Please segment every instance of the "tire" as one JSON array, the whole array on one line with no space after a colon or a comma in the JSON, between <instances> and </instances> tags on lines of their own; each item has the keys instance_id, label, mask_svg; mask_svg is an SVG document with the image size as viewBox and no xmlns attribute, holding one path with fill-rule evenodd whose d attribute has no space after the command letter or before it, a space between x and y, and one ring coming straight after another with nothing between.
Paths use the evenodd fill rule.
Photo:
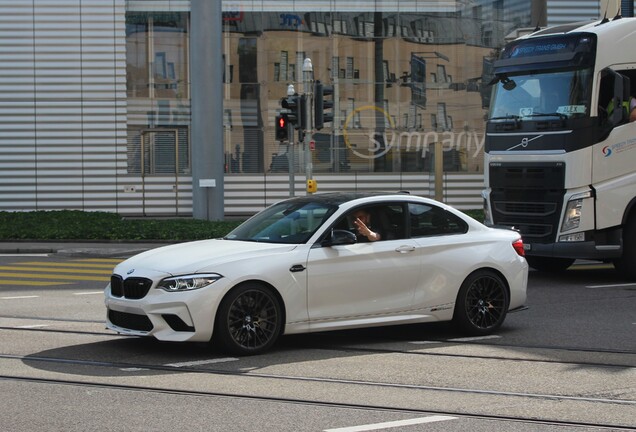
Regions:
<instances>
[{"instance_id":1,"label":"tire","mask_svg":"<svg viewBox=\"0 0 636 432\"><path fill-rule=\"evenodd\" d=\"M471 335L486 335L492 333L501 326L506 317L509 305L509 295L507 286L501 277L493 271L485 270L478 270L469 275L461 286L456 301L453 318L455 325L461 330Z\"/></svg>"},{"instance_id":2,"label":"tire","mask_svg":"<svg viewBox=\"0 0 636 432\"><path fill-rule=\"evenodd\" d=\"M544 257L532 256L526 256L526 259L530 267L542 272L554 273L563 272L574 263L575 259L563 258Z\"/></svg>"},{"instance_id":3,"label":"tire","mask_svg":"<svg viewBox=\"0 0 636 432\"><path fill-rule=\"evenodd\" d=\"M621 275L623 277L629 281L636 281L636 215L634 213L628 220L623 232L623 248L622 257L614 262L614 265L616 269Z\"/></svg>"},{"instance_id":4,"label":"tire","mask_svg":"<svg viewBox=\"0 0 636 432\"><path fill-rule=\"evenodd\" d=\"M281 332L283 318L281 305L276 295L268 288L262 285L254 283L247 283L237 287L228 293L220 304L215 321L214 340L219 343L226 352L237 355L253 355L263 353L272 347L278 338Z\"/></svg>"}]
</instances>

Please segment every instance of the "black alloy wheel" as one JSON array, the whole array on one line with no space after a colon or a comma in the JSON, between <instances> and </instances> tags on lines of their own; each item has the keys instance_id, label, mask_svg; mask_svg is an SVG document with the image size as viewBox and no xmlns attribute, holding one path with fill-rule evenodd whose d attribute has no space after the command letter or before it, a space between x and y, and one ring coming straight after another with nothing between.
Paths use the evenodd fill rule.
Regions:
<instances>
[{"instance_id":1,"label":"black alloy wheel","mask_svg":"<svg viewBox=\"0 0 636 432\"><path fill-rule=\"evenodd\" d=\"M282 321L281 305L278 299L269 288L258 284L249 283L240 286L229 292L223 300L219 308L216 319L215 332L219 342L228 352L239 355L252 355L261 353L271 348L276 341L281 331Z\"/></svg>"},{"instance_id":2,"label":"black alloy wheel","mask_svg":"<svg viewBox=\"0 0 636 432\"><path fill-rule=\"evenodd\" d=\"M500 327L506 316L509 305L509 293L506 285L500 276L491 270L478 270L467 277L460 288L456 302L453 320L465 332L475 335L484 335L489 334Z\"/></svg>"}]
</instances>

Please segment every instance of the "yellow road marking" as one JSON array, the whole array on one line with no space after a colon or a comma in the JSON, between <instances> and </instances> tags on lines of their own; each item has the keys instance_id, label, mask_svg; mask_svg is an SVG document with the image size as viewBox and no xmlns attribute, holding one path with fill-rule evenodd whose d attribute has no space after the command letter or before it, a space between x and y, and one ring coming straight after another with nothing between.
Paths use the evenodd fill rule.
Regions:
<instances>
[{"instance_id":1,"label":"yellow road marking","mask_svg":"<svg viewBox=\"0 0 636 432\"><path fill-rule=\"evenodd\" d=\"M50 281L52 282L36 281L14 280L8 280L0 279L0 285L8 285L31 286L47 286L60 285L69 284L68 282Z\"/></svg>"},{"instance_id":2,"label":"yellow road marking","mask_svg":"<svg viewBox=\"0 0 636 432\"><path fill-rule=\"evenodd\" d=\"M24 278L35 279L50 279L64 277L62 278L70 280L91 281L108 281L111 279L108 277L86 276L82 276L66 275L62 276L58 274L30 274L20 273L4 272L0 272L0 277L12 277L26 279Z\"/></svg>"},{"instance_id":3,"label":"yellow road marking","mask_svg":"<svg viewBox=\"0 0 636 432\"><path fill-rule=\"evenodd\" d=\"M88 259L83 259L77 260L75 261L82 262L96 262L111 263L118 264L124 261L126 259L122 258L107 259L99 258L86 258Z\"/></svg>"},{"instance_id":4,"label":"yellow road marking","mask_svg":"<svg viewBox=\"0 0 636 432\"><path fill-rule=\"evenodd\" d=\"M608 269L612 269L613 265L608 263L606 264L578 264L571 267L569 268L572 270L595 270Z\"/></svg>"},{"instance_id":5,"label":"yellow road marking","mask_svg":"<svg viewBox=\"0 0 636 432\"><path fill-rule=\"evenodd\" d=\"M107 275L111 275L113 271L99 270L73 269L44 268L37 267L5 266L0 266L0 271L23 271L42 272L63 273L86 274ZM21 277L26 277L28 276L22 273Z\"/></svg>"},{"instance_id":6,"label":"yellow road marking","mask_svg":"<svg viewBox=\"0 0 636 432\"><path fill-rule=\"evenodd\" d=\"M84 263L71 263L49 262L41 262L33 261L31 262L25 262L13 263L13 265L18 265L23 266L34 265L48 267L62 267L85 268L108 269L113 269L114 266L111 264L102 264L94 263L96 264Z\"/></svg>"}]
</instances>

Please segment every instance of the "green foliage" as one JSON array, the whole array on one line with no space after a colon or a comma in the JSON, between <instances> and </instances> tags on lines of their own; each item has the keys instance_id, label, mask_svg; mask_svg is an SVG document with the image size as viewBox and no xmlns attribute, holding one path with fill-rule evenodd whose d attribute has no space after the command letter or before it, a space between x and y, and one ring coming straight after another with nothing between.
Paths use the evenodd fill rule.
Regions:
<instances>
[{"instance_id":1,"label":"green foliage","mask_svg":"<svg viewBox=\"0 0 636 432\"><path fill-rule=\"evenodd\" d=\"M484 219L484 214L483 210L479 209L477 210L473 209L475 210L464 210L463 213L464 213L478 221L483 223Z\"/></svg>"},{"instance_id":2,"label":"green foliage","mask_svg":"<svg viewBox=\"0 0 636 432\"><path fill-rule=\"evenodd\" d=\"M74 211L65 210L61 211L12 212L0 212L0 240L177 240L181 241L214 238L223 236L240 224L242 221L206 221L190 219L128 219L114 213Z\"/></svg>"}]
</instances>

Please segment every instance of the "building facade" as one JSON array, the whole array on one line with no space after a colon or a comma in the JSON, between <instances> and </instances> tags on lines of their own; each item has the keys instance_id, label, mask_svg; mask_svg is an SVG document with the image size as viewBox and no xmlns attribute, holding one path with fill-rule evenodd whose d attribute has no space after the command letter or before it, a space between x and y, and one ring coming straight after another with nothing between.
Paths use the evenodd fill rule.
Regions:
<instances>
[{"instance_id":1,"label":"building facade","mask_svg":"<svg viewBox=\"0 0 636 432\"><path fill-rule=\"evenodd\" d=\"M223 92L208 103L223 105L223 119L214 119L222 129L222 142L193 142L191 99L197 89L191 80L193 51L190 0L35 0L31 2L0 1L0 199L0 211L20 211L73 209L115 212L126 215L192 215L192 155L194 146L222 146L224 158L209 162L224 166L224 215L246 216L290 194L290 184L296 195L305 194L305 178L309 166L321 192L337 190L409 190L419 195L433 196L435 149L441 150L443 165L443 200L461 208L480 208L483 171L483 127L489 96L489 67L508 35L520 29L550 23L550 0L448 1L382 0L316 0L222 1L222 51L214 61L223 63ZM298 93L309 92L301 68L308 57L313 65L313 79L333 87L333 121L314 133L310 147L276 141L274 121L290 83Z\"/></svg>"}]
</instances>

